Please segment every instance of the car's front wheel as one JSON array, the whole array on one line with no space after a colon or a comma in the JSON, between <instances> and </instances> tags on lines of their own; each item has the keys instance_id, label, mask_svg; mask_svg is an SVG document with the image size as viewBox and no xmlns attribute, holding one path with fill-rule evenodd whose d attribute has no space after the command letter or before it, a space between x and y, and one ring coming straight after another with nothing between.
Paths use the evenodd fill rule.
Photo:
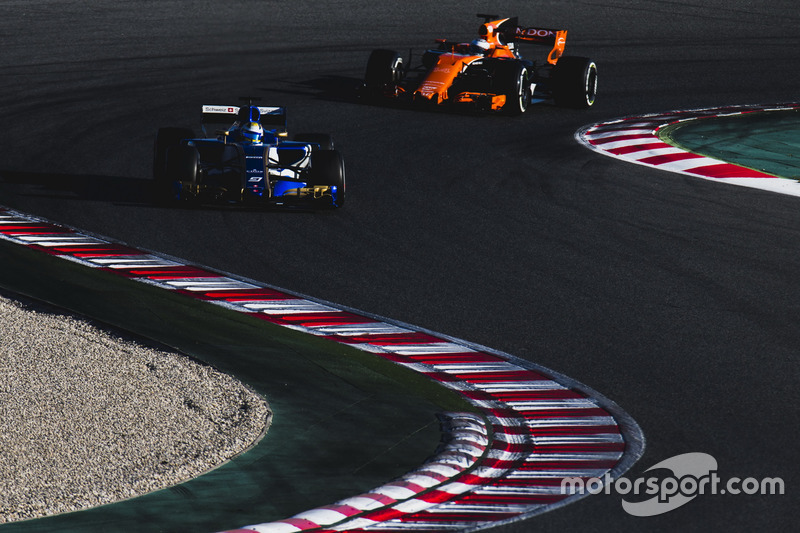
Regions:
<instances>
[{"instance_id":1,"label":"car's front wheel","mask_svg":"<svg viewBox=\"0 0 800 533\"><path fill-rule=\"evenodd\" d=\"M167 177L174 186L170 199L175 200L180 200L188 202L194 202L197 197L197 188L199 184L199 155L197 150L194 146L184 145L176 145L168 148L166 155L166 173Z\"/></svg>"},{"instance_id":2,"label":"car's front wheel","mask_svg":"<svg viewBox=\"0 0 800 533\"><path fill-rule=\"evenodd\" d=\"M531 102L531 86L529 76L529 71L525 65L516 61L499 61L494 74L499 84L499 89L498 93L505 95L506 101L502 108L502 112L508 115L517 116L525 113Z\"/></svg>"},{"instance_id":3,"label":"car's front wheel","mask_svg":"<svg viewBox=\"0 0 800 533\"><path fill-rule=\"evenodd\" d=\"M344 162L340 153L335 150L320 150L312 153L311 158L311 169L313 185L326 185L335 187L335 191L332 191L332 206L337 208L343 206L345 202L346 189L345 170Z\"/></svg>"},{"instance_id":4,"label":"car's front wheel","mask_svg":"<svg viewBox=\"0 0 800 533\"><path fill-rule=\"evenodd\" d=\"M393 50L377 49L372 51L368 60L364 80L365 89L370 93L374 95L381 95L387 91L395 91L402 81L405 74L403 60L399 53Z\"/></svg>"},{"instance_id":5,"label":"car's front wheel","mask_svg":"<svg viewBox=\"0 0 800 533\"><path fill-rule=\"evenodd\" d=\"M158 130L154 144L153 173L155 180L162 180L167 178L166 171L166 164L167 150L172 146L178 145L184 139L189 139L194 138L194 134L193 130L187 128L173 127L165 127Z\"/></svg>"}]
</instances>

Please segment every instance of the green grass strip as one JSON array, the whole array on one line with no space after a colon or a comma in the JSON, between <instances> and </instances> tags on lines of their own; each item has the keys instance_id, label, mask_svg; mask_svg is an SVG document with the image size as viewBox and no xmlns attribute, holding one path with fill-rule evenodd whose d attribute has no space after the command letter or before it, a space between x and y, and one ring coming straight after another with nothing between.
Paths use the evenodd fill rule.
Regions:
<instances>
[{"instance_id":1,"label":"green grass strip","mask_svg":"<svg viewBox=\"0 0 800 533\"><path fill-rule=\"evenodd\" d=\"M800 180L800 110L763 111L690 120L670 125L659 130L659 139L685 150L777 176L796 180Z\"/></svg>"}]
</instances>

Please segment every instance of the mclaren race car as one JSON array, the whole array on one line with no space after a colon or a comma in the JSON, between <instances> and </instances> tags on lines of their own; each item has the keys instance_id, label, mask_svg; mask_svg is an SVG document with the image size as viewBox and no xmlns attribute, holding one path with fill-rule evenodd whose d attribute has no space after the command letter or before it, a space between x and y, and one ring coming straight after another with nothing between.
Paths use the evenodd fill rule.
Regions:
<instances>
[{"instance_id":1,"label":"mclaren race car","mask_svg":"<svg viewBox=\"0 0 800 533\"><path fill-rule=\"evenodd\" d=\"M285 107L257 107L250 103L245 106L203 105L202 110L202 137L197 137L191 129L171 127L159 129L155 140L153 169L156 186L163 200L196 203L247 203L255 205L296 205L308 207L341 207L345 200L345 170L341 154L335 150L331 136L326 134L298 134L291 140L287 139ZM209 128L215 133L210 137Z\"/></svg>"},{"instance_id":2,"label":"mclaren race car","mask_svg":"<svg viewBox=\"0 0 800 533\"><path fill-rule=\"evenodd\" d=\"M432 105L468 104L483 110L499 111L511 115L519 115L525 112L530 104L550 100L561 106L577 108L587 108L594 104L597 85L597 67L594 61L584 57L563 55L568 31L519 26L517 18L499 18L495 15L478 14L484 21L479 30L479 38L469 43L459 43L437 39L438 47L423 52L420 66L409 69L400 54L392 50L381 49L373 50L368 60L362 92L371 99L397 99L408 98L414 102ZM541 61L522 59L518 47L519 43L530 43L549 48L549 52Z\"/></svg>"}]
</instances>

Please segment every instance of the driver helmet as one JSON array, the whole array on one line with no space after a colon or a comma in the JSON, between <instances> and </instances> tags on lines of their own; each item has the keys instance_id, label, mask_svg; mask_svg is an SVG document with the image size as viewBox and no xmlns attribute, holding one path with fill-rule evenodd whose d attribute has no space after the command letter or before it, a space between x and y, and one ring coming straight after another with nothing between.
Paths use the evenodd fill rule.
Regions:
<instances>
[{"instance_id":1,"label":"driver helmet","mask_svg":"<svg viewBox=\"0 0 800 533\"><path fill-rule=\"evenodd\" d=\"M263 135L263 129L261 125L257 122L251 122L244 124L241 128L241 136L244 141L248 141L254 143L258 143L262 141Z\"/></svg>"},{"instance_id":2,"label":"driver helmet","mask_svg":"<svg viewBox=\"0 0 800 533\"><path fill-rule=\"evenodd\" d=\"M490 50L491 46L489 42L484 39L476 39L470 43L472 50L475 54L485 54Z\"/></svg>"}]
</instances>

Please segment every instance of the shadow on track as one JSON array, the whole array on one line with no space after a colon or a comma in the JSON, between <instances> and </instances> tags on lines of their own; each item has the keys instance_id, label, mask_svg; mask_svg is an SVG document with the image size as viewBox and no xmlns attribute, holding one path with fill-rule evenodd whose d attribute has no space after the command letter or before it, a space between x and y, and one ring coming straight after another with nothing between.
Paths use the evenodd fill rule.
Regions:
<instances>
[{"instance_id":1,"label":"shadow on track","mask_svg":"<svg viewBox=\"0 0 800 533\"><path fill-rule=\"evenodd\" d=\"M104 201L124 205L152 205L155 201L153 179L122 177L101 175L79 174L38 173L0 170L0 183L10 185L18 189L18 195L68 200L85 200Z\"/></svg>"},{"instance_id":2,"label":"shadow on track","mask_svg":"<svg viewBox=\"0 0 800 533\"><path fill-rule=\"evenodd\" d=\"M105 202L120 206L154 207L174 210L211 211L258 211L302 213L333 212L329 209L322 209L301 205L244 204L240 203L229 204L219 203L198 204L167 200L152 178L142 178L84 174L38 173L0 170L0 198L6 185L14 189L14 195L31 198L74 201L90 201Z\"/></svg>"}]
</instances>

